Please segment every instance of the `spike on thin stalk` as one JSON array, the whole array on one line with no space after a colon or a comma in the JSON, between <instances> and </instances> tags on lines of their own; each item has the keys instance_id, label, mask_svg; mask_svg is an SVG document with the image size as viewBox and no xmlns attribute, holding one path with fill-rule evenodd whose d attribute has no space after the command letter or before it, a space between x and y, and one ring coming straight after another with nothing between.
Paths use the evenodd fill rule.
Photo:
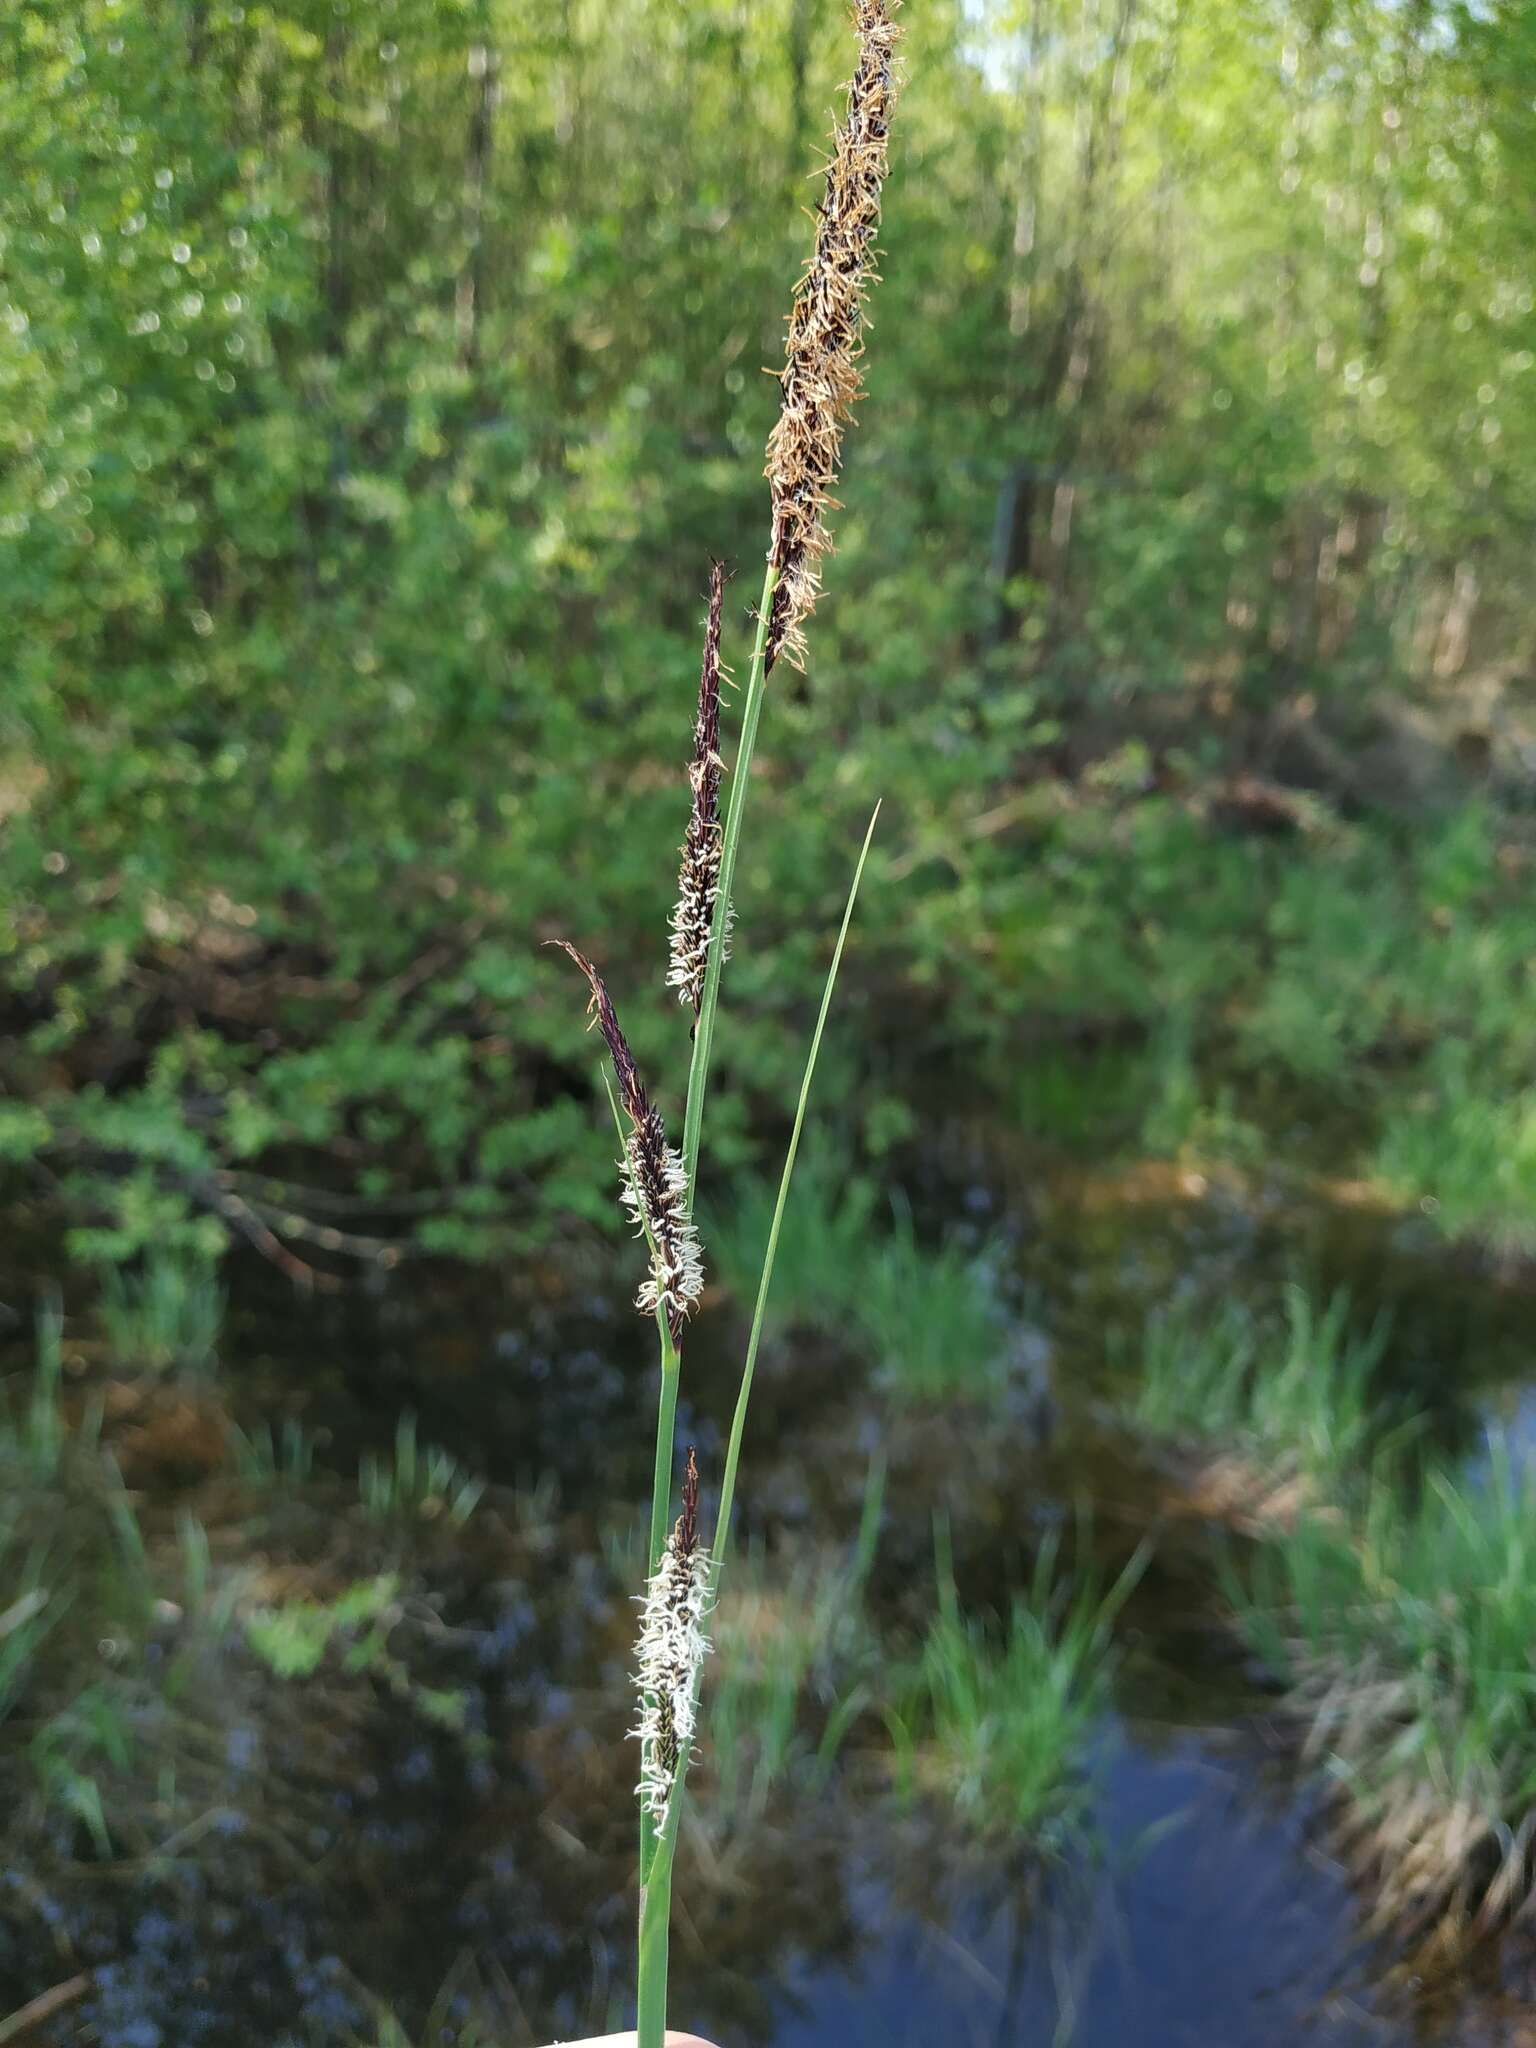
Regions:
<instances>
[{"instance_id":1,"label":"spike on thin stalk","mask_svg":"<svg viewBox=\"0 0 1536 2048\"><path fill-rule=\"evenodd\" d=\"M591 993L589 1007L609 1051L621 1103L630 1126L621 1165L624 1207L650 1245L652 1272L637 1293L636 1306L646 1314L664 1310L674 1346L679 1343L683 1321L702 1293L703 1273L700 1243L689 1213L687 1183L679 1153L667 1143L661 1115L650 1102L602 977L590 961L571 943L556 940L586 976Z\"/></svg>"}]
</instances>

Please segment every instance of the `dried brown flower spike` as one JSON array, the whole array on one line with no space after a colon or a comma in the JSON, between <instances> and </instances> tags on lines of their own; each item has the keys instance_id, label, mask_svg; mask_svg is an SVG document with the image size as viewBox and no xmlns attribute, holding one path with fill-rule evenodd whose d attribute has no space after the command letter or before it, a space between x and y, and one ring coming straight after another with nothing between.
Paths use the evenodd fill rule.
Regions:
<instances>
[{"instance_id":1,"label":"dried brown flower spike","mask_svg":"<svg viewBox=\"0 0 1536 2048\"><path fill-rule=\"evenodd\" d=\"M590 1006L610 1054L622 1106L630 1126L622 1162L624 1205L651 1249L652 1273L637 1293L636 1306L648 1314L664 1308L674 1345L680 1340L682 1323L702 1292L703 1274L699 1240L689 1214L687 1181L680 1156L666 1141L661 1115L650 1103L604 983L594 966L575 946L558 941L587 978L591 992Z\"/></svg>"},{"instance_id":2,"label":"dried brown flower spike","mask_svg":"<svg viewBox=\"0 0 1536 2048\"><path fill-rule=\"evenodd\" d=\"M709 601L690 776L693 802L682 852L678 900L671 919L670 966L666 982L677 990L680 1002L691 1005L696 1017L700 1008L717 897L721 858L719 788L723 765L719 752L720 693L723 674L720 657L721 626L725 571L720 561L711 566Z\"/></svg>"},{"instance_id":3,"label":"dried brown flower spike","mask_svg":"<svg viewBox=\"0 0 1536 2048\"><path fill-rule=\"evenodd\" d=\"M882 184L887 172L888 125L896 94L894 51L900 32L891 20L890 0L855 0L852 16L861 49L847 92L847 118L835 134L813 254L790 313L779 417L769 438L766 473L771 485L774 524L769 559L777 573L765 650L765 674L783 651L794 665L802 667L805 650L802 622L813 611L820 586L819 563L832 544L823 517L839 472L842 429L860 393L864 287L874 277L870 250L879 222Z\"/></svg>"}]
</instances>

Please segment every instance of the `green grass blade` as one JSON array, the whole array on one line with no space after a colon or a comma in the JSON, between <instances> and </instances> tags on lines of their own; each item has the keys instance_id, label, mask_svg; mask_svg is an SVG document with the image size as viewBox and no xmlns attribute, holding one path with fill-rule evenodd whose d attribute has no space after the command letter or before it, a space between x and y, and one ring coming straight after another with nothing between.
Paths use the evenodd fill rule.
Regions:
<instances>
[{"instance_id":1,"label":"green grass blade","mask_svg":"<svg viewBox=\"0 0 1536 2048\"><path fill-rule=\"evenodd\" d=\"M858 892L880 810L878 802L871 816L853 876L808 1053L763 1260L754 1312L725 1462L713 1550L716 1573L721 1569L728 1544L737 1468L778 1243L816 1064Z\"/></svg>"}]
</instances>

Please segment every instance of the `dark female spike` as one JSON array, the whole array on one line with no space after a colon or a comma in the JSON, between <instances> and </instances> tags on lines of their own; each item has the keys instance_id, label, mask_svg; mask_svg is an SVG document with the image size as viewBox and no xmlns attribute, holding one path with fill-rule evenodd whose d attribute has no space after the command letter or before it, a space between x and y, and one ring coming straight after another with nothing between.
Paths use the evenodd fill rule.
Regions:
<instances>
[{"instance_id":1,"label":"dark female spike","mask_svg":"<svg viewBox=\"0 0 1536 2048\"><path fill-rule=\"evenodd\" d=\"M664 1308L673 1345L679 1343L684 1319L700 1297L703 1281L701 1249L689 1212L687 1181L679 1154L667 1143L661 1116L650 1102L601 975L573 944L555 940L587 977L591 994L589 1006L610 1053L621 1104L630 1125L622 1165L624 1206L650 1247L652 1271L637 1293L636 1306L648 1314Z\"/></svg>"},{"instance_id":2,"label":"dark female spike","mask_svg":"<svg viewBox=\"0 0 1536 2048\"><path fill-rule=\"evenodd\" d=\"M723 563L712 563L693 752L689 770L692 804L682 852L678 899L671 918L670 961L667 984L677 990L678 1000L699 1013L715 915L721 859L719 792L723 763L719 752L721 687L724 674L720 658L722 609L726 574Z\"/></svg>"},{"instance_id":3,"label":"dark female spike","mask_svg":"<svg viewBox=\"0 0 1536 2048\"><path fill-rule=\"evenodd\" d=\"M690 1560L698 1546L698 1521L699 1475L695 1446L688 1445L682 1489L682 1512L675 1525L674 1538L679 1554Z\"/></svg>"},{"instance_id":4,"label":"dark female spike","mask_svg":"<svg viewBox=\"0 0 1536 2048\"><path fill-rule=\"evenodd\" d=\"M639 1697L639 1718L633 1733L641 1743L640 1797L644 1809L662 1827L682 1762L690 1756L696 1721L696 1697L699 1668L710 1646L702 1628L711 1604L711 1559L698 1542L698 1470L693 1448L689 1447L683 1486L683 1507L644 1597L635 1679Z\"/></svg>"}]
</instances>

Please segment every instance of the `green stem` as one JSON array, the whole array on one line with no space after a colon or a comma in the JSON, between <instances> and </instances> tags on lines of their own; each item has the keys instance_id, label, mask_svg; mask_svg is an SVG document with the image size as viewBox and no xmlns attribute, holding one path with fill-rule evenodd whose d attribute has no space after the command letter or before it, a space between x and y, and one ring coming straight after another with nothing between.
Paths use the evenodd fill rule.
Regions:
<instances>
[{"instance_id":1,"label":"green stem","mask_svg":"<svg viewBox=\"0 0 1536 2048\"><path fill-rule=\"evenodd\" d=\"M639 1921L637 1985L637 2048L664 2048L667 2016L670 1905L676 1842L681 1810L683 1767L680 1763L664 1827L656 1840L656 1850L650 1873L641 1886Z\"/></svg>"},{"instance_id":2,"label":"green stem","mask_svg":"<svg viewBox=\"0 0 1536 2048\"><path fill-rule=\"evenodd\" d=\"M818 1055L860 883L881 807L875 804L851 884L803 1074L795 1116L781 1176L762 1267L742 1375L726 1454L713 1550L716 1590L728 1544L738 1463L779 1238Z\"/></svg>"},{"instance_id":3,"label":"green stem","mask_svg":"<svg viewBox=\"0 0 1536 2048\"><path fill-rule=\"evenodd\" d=\"M658 1301L655 1314L660 1346L661 1382L659 1392L651 1515L646 1570L647 1579L657 1570L668 1532L667 1524L671 1498L673 1445L680 1362L680 1354L674 1342L664 1304ZM611 1082L605 1070L602 1076L622 1151L627 1148L627 1138ZM654 1265L658 1256L648 1221L642 1219L648 1251Z\"/></svg>"},{"instance_id":4,"label":"green stem","mask_svg":"<svg viewBox=\"0 0 1536 2048\"><path fill-rule=\"evenodd\" d=\"M648 1579L659 1566L667 1538L671 1498L676 1406L680 1373L680 1354L674 1345L664 1312L659 1314L661 1379L659 1388L647 1573Z\"/></svg>"},{"instance_id":5,"label":"green stem","mask_svg":"<svg viewBox=\"0 0 1536 2048\"><path fill-rule=\"evenodd\" d=\"M657 1320L660 1339L660 1372L648 1554L647 1579L658 1569L667 1537L671 1501L676 1409L680 1376L680 1353L674 1345L664 1309L658 1307ZM657 1840L652 1818L642 1807L640 1819L640 1853L639 1870L642 1887L647 1883Z\"/></svg>"},{"instance_id":6,"label":"green stem","mask_svg":"<svg viewBox=\"0 0 1536 2048\"><path fill-rule=\"evenodd\" d=\"M674 1342L664 1304L657 1302L656 1319L660 1349L660 1377L653 1471L653 1486L646 1570L647 1580L659 1567L668 1532L667 1525L671 1502L675 1420L680 1374L680 1354ZM655 1849L656 1836L651 1816L641 1809L639 1877L644 1887ZM627 1146L626 1134L612 1085L605 1069L602 1074L622 1152ZM656 1249L648 1223L644 1224L648 1250L654 1262Z\"/></svg>"},{"instance_id":7,"label":"green stem","mask_svg":"<svg viewBox=\"0 0 1536 2048\"><path fill-rule=\"evenodd\" d=\"M647 1579L658 1569L667 1537L671 1498L676 1409L680 1376L680 1354L673 1343L664 1311L657 1311L661 1343L661 1367L656 1431L647 1571ZM652 1817L642 1808L640 1818L640 1879L643 1887L648 1880L657 1841Z\"/></svg>"},{"instance_id":8,"label":"green stem","mask_svg":"<svg viewBox=\"0 0 1536 2048\"><path fill-rule=\"evenodd\" d=\"M878 802L868 826L853 876L808 1053L760 1279L746 1359L729 1441L714 1548L716 1582L725 1551L748 1403L781 1225L809 1099L814 1072L859 888L880 810ZM643 1824L637 1971L637 2048L665 2048L669 1929L674 1857L685 1788L687 1757L680 1758L664 1829L657 1835L648 1816ZM666 1486L670 1494L671 1409L667 1400L676 1401L676 1355L664 1330L662 1407L668 1411ZM658 1429L657 1492L662 1486L662 1429ZM697 1701L700 1673L694 1673L693 1689ZM861 1527L860 1556L864 1557L866 1540ZM660 1553L655 1541L653 1503L653 1556Z\"/></svg>"},{"instance_id":9,"label":"green stem","mask_svg":"<svg viewBox=\"0 0 1536 2048\"><path fill-rule=\"evenodd\" d=\"M763 1263L745 1362L728 1445L713 1552L715 1589L726 1550L745 1421L780 1232L817 1061L856 900L880 810L878 803L870 819L851 884L808 1053ZM643 1835L638 1953L637 2048L662 2048L665 2039L669 1924L674 1854L684 1794L687 1757L680 1759L664 1830L655 1836L647 1818ZM872 1513L867 1500L858 1553L864 1568L872 1538L867 1528ZM664 1342L663 1403L668 1397ZM658 1489L661 1483L660 1434L658 1438ZM693 1690L697 1702L700 1673L694 1673ZM671 1386L675 1397L675 1352ZM872 1520L878 1522L878 1496ZM670 1484L670 1448L667 1477Z\"/></svg>"},{"instance_id":10,"label":"green stem","mask_svg":"<svg viewBox=\"0 0 1536 2048\"><path fill-rule=\"evenodd\" d=\"M736 859L765 685L766 643L777 573L770 561L759 602L756 635L749 668L739 743L729 782L719 873L705 975L690 1061L683 1141L683 1159L691 1203L694 1199L705 1101L724 954L724 940L729 923Z\"/></svg>"}]
</instances>

